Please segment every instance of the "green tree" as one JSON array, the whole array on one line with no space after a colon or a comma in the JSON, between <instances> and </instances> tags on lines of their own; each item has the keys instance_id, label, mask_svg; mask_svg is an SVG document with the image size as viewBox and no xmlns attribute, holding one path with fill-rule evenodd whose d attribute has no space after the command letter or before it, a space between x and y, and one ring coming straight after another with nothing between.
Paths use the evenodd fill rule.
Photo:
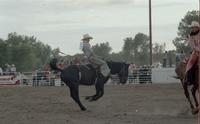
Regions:
<instances>
[{"instance_id":1,"label":"green tree","mask_svg":"<svg viewBox=\"0 0 200 124\"><path fill-rule=\"evenodd\" d=\"M7 59L7 63L11 64L15 64L17 67L17 69L21 71L22 70L26 71L29 69L27 68L32 68L34 65L34 59L33 55L35 55L31 53L31 47L28 43L27 37L26 39L25 36L17 35L17 33L11 33L8 35L8 39L6 40L5 41L7 45L7 51L6 49Z\"/></svg>"},{"instance_id":2,"label":"green tree","mask_svg":"<svg viewBox=\"0 0 200 124\"><path fill-rule=\"evenodd\" d=\"M4 40L2 39L0 39L0 67L3 67L7 60L6 54L5 54L7 49L6 48L7 46Z\"/></svg>"},{"instance_id":3,"label":"green tree","mask_svg":"<svg viewBox=\"0 0 200 124\"><path fill-rule=\"evenodd\" d=\"M130 37L129 37L124 40L124 44L122 52L123 52L125 58L124 59L128 62L133 62L139 65L141 65L148 64L149 56L148 58L149 48L149 37L146 35L142 33L139 33L135 35L134 39Z\"/></svg>"},{"instance_id":4,"label":"green tree","mask_svg":"<svg viewBox=\"0 0 200 124\"><path fill-rule=\"evenodd\" d=\"M138 33L135 37L134 39L134 43L133 46L138 46L134 48L135 57L133 58L136 58L138 64L143 64L141 65L147 64L145 65L149 64L149 37L146 35L142 33Z\"/></svg>"},{"instance_id":5,"label":"green tree","mask_svg":"<svg viewBox=\"0 0 200 124\"><path fill-rule=\"evenodd\" d=\"M150 53L149 46L149 37L145 34L141 33L137 33L134 38L130 37L125 38L124 41L124 45L122 51L123 55L120 57L122 58L126 61L129 62L134 63L138 65L148 65L149 63L149 51ZM163 57L165 49L165 44L160 45L159 43L154 43L152 47L153 47L153 62L162 62Z\"/></svg>"},{"instance_id":6,"label":"green tree","mask_svg":"<svg viewBox=\"0 0 200 124\"><path fill-rule=\"evenodd\" d=\"M187 42L188 35L190 34L190 28L188 27L191 23L193 21L198 21L199 17L198 15L199 15L198 11L192 10L194 11L188 11L184 17L185 18L182 18L179 24L178 29L177 35L178 35L173 41L174 46L175 44L176 49L178 52L183 51L187 53L191 51L191 49Z\"/></svg>"},{"instance_id":7,"label":"green tree","mask_svg":"<svg viewBox=\"0 0 200 124\"><path fill-rule=\"evenodd\" d=\"M124 53L123 52L113 53L115 52L111 53L109 56L109 59L107 60L112 61L117 61L121 62L125 60L124 57Z\"/></svg>"},{"instance_id":8,"label":"green tree","mask_svg":"<svg viewBox=\"0 0 200 124\"><path fill-rule=\"evenodd\" d=\"M109 57L109 55L112 49L109 44L108 42L104 43L97 44L93 46L92 47L93 50L95 54L103 58L104 59L108 59Z\"/></svg>"},{"instance_id":9,"label":"green tree","mask_svg":"<svg viewBox=\"0 0 200 124\"><path fill-rule=\"evenodd\" d=\"M164 55L166 45L165 44L165 43L161 45L159 43L155 43L154 45L153 43L153 61L154 63L158 63L158 62L162 63Z\"/></svg>"},{"instance_id":10,"label":"green tree","mask_svg":"<svg viewBox=\"0 0 200 124\"><path fill-rule=\"evenodd\" d=\"M134 49L133 51L134 47L133 49L134 45L133 47L134 39L132 37L128 37L124 39L124 45L122 49L123 53L121 54L123 54L122 58L126 61L129 62L133 60L134 58L133 59L134 55Z\"/></svg>"},{"instance_id":11,"label":"green tree","mask_svg":"<svg viewBox=\"0 0 200 124\"><path fill-rule=\"evenodd\" d=\"M4 56L4 59L0 60L1 63L3 64L7 63L11 64L15 64L17 68L17 71L30 71L34 69L43 68L46 63L50 60L50 58L52 55L53 54L50 46L48 45L46 45L39 41L33 36L29 37L30 36L19 35L16 33L10 33L9 35L8 33L8 38L4 41L0 41L0 47L4 47L4 49L1 55Z\"/></svg>"}]
</instances>

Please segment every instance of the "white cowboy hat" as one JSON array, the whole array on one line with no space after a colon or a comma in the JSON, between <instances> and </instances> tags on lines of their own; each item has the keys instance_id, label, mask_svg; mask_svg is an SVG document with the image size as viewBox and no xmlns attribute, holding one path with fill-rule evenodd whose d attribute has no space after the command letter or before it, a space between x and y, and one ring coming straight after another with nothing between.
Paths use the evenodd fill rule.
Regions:
<instances>
[{"instance_id":1,"label":"white cowboy hat","mask_svg":"<svg viewBox=\"0 0 200 124\"><path fill-rule=\"evenodd\" d=\"M198 22L196 21L192 21L191 25L188 26L191 27L199 27L200 29L200 26Z\"/></svg>"},{"instance_id":2,"label":"white cowboy hat","mask_svg":"<svg viewBox=\"0 0 200 124\"><path fill-rule=\"evenodd\" d=\"M92 37L88 34L84 34L82 40L89 39L93 39L93 37Z\"/></svg>"}]
</instances>

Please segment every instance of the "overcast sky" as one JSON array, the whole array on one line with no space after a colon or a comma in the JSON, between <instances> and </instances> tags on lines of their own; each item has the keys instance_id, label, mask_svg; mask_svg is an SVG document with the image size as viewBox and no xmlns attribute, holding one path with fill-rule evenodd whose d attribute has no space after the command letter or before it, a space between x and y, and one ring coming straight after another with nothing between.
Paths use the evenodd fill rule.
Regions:
<instances>
[{"instance_id":1,"label":"overcast sky","mask_svg":"<svg viewBox=\"0 0 200 124\"><path fill-rule=\"evenodd\" d=\"M88 33L94 37L94 41L91 41L93 45L97 43L108 42L113 49L112 52L118 52L122 49L123 43L123 39L127 37L133 37L136 33L140 32L148 34L148 0L0 0L0 38L6 39L9 32L16 32L21 35L35 36L39 40L50 45L53 49L58 47L67 54L71 54L80 53L79 46L83 34ZM198 0L152 0L153 36L153 42L166 43L167 47L167 50L173 49L172 40L177 36L177 26L188 10L198 10Z\"/></svg>"}]
</instances>

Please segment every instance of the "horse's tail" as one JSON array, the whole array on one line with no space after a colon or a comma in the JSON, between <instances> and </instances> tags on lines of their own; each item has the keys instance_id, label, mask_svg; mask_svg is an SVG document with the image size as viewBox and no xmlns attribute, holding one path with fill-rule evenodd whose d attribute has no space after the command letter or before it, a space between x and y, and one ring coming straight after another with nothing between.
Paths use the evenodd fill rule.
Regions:
<instances>
[{"instance_id":1,"label":"horse's tail","mask_svg":"<svg viewBox=\"0 0 200 124\"><path fill-rule=\"evenodd\" d=\"M58 59L55 58L51 60L49 64L51 68L51 70L63 71L61 70L63 69L60 69L57 67Z\"/></svg>"}]
</instances>

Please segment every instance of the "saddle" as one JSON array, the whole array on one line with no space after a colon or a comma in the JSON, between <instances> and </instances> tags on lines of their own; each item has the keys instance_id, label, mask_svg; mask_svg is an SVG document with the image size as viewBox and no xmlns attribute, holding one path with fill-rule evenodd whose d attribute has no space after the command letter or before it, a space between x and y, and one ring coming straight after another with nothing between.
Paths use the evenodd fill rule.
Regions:
<instances>
[{"instance_id":1,"label":"saddle","mask_svg":"<svg viewBox=\"0 0 200 124\"><path fill-rule=\"evenodd\" d=\"M82 64L82 65L76 65L78 68L80 73L81 72L81 67L82 67L88 70L93 70L93 69L96 70L96 73L100 72L100 66L95 66L95 67L92 64L87 64L85 65L85 64ZM80 67L80 66L82 66Z\"/></svg>"}]
</instances>

